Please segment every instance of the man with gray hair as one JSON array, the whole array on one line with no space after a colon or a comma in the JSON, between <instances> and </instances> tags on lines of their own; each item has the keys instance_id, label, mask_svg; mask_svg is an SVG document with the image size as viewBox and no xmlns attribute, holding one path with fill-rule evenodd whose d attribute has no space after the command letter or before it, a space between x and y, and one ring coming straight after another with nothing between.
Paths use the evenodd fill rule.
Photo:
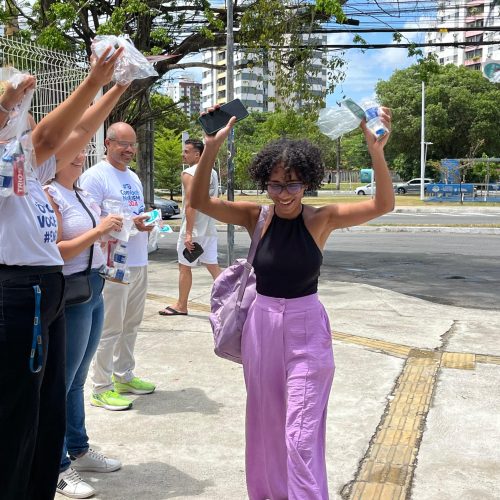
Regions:
<instances>
[{"instance_id":1,"label":"man with gray hair","mask_svg":"<svg viewBox=\"0 0 500 500\"><path fill-rule=\"evenodd\" d=\"M105 141L106 151L106 158L89 169L81 176L81 187L88 192L95 202L104 210L104 200L116 200L131 211L137 233L130 236L127 246L128 255L127 264L130 271L130 284L126 285L107 280L104 289L104 323L100 342L92 364L91 378L93 386L91 404L109 410L126 410L132 406L132 401L121 393L145 394L152 393L155 389L155 385L135 376L134 348L138 330L143 317L147 288L147 270L148 256L147 251L148 233L153 226L145 226L143 213L145 208L142 185L139 178L128 166L135 154L137 145L135 131L130 125L119 121L108 128Z\"/></svg>"}]
</instances>

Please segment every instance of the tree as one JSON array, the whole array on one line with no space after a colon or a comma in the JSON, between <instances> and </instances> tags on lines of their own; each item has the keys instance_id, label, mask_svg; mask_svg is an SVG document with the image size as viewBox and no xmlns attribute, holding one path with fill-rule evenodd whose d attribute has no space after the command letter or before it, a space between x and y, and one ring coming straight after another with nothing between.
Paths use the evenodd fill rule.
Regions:
<instances>
[{"instance_id":1,"label":"tree","mask_svg":"<svg viewBox=\"0 0 500 500\"><path fill-rule=\"evenodd\" d=\"M171 200L181 189L182 153L182 147L181 136L174 131L164 128L160 128L155 135L154 149L155 159L155 169L154 176L156 188L165 189L169 190Z\"/></svg>"},{"instance_id":2,"label":"tree","mask_svg":"<svg viewBox=\"0 0 500 500\"><path fill-rule=\"evenodd\" d=\"M23 0L8 0L0 12L0 21L12 27L17 24L23 29L16 30L16 36L31 40L45 47L73 51L85 51L90 57L92 40L98 34L128 34L140 52L158 57L154 65L160 78L172 69L211 65L181 62L187 56L208 48L226 46L226 9L214 6L209 0L191 0L182 4L177 0L116 0L112 2L105 0L74 0L67 2L60 0L39 0L33 3ZM289 3L278 0L234 0L233 24L236 28L235 41L240 47L247 48L252 57L269 59L273 64L275 73L272 77L282 97L301 92L297 99L305 99L318 106L326 96L313 96L305 79L316 72L309 63L321 49L311 38L304 40L302 33L310 33L323 22L333 19L342 21L344 17L341 7L342 0L295 0ZM152 170L154 129L150 99L150 88L154 78L134 82L112 114L111 121L126 121L135 128L140 146L137 155L140 176L145 186L146 201L151 197L153 189L151 175ZM338 71L343 62L333 55L329 75L333 82L343 75ZM160 59L167 55L175 55L171 58ZM328 64L326 54L321 58ZM287 105L294 105L295 98Z\"/></svg>"},{"instance_id":3,"label":"tree","mask_svg":"<svg viewBox=\"0 0 500 500\"><path fill-rule=\"evenodd\" d=\"M484 154L491 157L500 156L500 136L497 131L500 121L500 85L489 82L480 72L452 65L441 66L430 63L426 65L416 64L404 70L396 71L388 81L379 82L376 89L380 102L393 110L393 130L391 139L386 148L386 155L391 164L404 179L420 175L421 81L426 81L426 109L425 115L426 138L434 143L428 150L429 163L446 158L467 158L471 149L480 143L481 147L477 152L478 157Z\"/></svg>"}]
</instances>

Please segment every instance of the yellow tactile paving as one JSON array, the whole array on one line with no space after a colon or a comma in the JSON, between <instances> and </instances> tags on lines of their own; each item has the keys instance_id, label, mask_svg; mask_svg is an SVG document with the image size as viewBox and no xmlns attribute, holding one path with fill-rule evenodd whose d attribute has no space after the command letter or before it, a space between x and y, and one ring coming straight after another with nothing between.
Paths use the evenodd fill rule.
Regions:
<instances>
[{"instance_id":1,"label":"yellow tactile paving","mask_svg":"<svg viewBox=\"0 0 500 500\"><path fill-rule=\"evenodd\" d=\"M500 365L500 356L485 355L477 354L476 355L476 362L479 363L496 364Z\"/></svg>"},{"instance_id":2,"label":"yellow tactile paving","mask_svg":"<svg viewBox=\"0 0 500 500\"><path fill-rule=\"evenodd\" d=\"M462 369L471 370L475 369L476 361L476 355L467 353L443 352L442 357L441 365L443 368L447 368Z\"/></svg>"},{"instance_id":3,"label":"yellow tactile paving","mask_svg":"<svg viewBox=\"0 0 500 500\"><path fill-rule=\"evenodd\" d=\"M409 493L418 451L418 447L424 427L425 419L431 403L437 373L440 367L441 353L428 350L411 349L409 356L399 377L384 416L369 447L356 477L350 488L348 499L372 500L381 499L406 499Z\"/></svg>"},{"instance_id":4,"label":"yellow tactile paving","mask_svg":"<svg viewBox=\"0 0 500 500\"><path fill-rule=\"evenodd\" d=\"M404 487L389 483L355 483L353 487L352 493L349 498L353 500L404 500L406 497Z\"/></svg>"}]
</instances>

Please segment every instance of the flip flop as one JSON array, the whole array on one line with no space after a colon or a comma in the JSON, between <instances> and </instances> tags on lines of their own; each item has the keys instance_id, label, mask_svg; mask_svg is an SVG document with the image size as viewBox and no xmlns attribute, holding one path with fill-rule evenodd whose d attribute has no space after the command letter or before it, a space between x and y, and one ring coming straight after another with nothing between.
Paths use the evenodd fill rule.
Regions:
<instances>
[{"instance_id":1,"label":"flip flop","mask_svg":"<svg viewBox=\"0 0 500 500\"><path fill-rule=\"evenodd\" d=\"M159 311L159 314L163 316L169 316L184 315L188 315L188 313L179 311L169 306L166 306L165 309Z\"/></svg>"}]
</instances>

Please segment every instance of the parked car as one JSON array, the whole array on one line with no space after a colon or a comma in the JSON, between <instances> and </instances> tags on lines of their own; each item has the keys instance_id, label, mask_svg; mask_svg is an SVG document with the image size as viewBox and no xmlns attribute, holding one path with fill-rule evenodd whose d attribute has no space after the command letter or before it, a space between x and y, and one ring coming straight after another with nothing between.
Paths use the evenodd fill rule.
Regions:
<instances>
[{"instance_id":1,"label":"parked car","mask_svg":"<svg viewBox=\"0 0 500 500\"><path fill-rule=\"evenodd\" d=\"M373 189L373 193L372 192L372 188L371 184L367 184L367 185L359 187L355 189L355 194L358 195L369 195L374 194L376 189L376 187L374 184Z\"/></svg>"},{"instance_id":2,"label":"parked car","mask_svg":"<svg viewBox=\"0 0 500 500\"><path fill-rule=\"evenodd\" d=\"M178 215L180 211L178 204L174 201L161 198L155 196L153 207L161 210L162 215L162 219L169 219L173 216Z\"/></svg>"},{"instance_id":3,"label":"parked car","mask_svg":"<svg viewBox=\"0 0 500 500\"><path fill-rule=\"evenodd\" d=\"M418 194L420 193L421 185L421 178L415 178L405 182L393 184L394 189L397 194L405 194L409 193ZM424 178L424 191L428 185L434 182L431 178Z\"/></svg>"}]
</instances>

